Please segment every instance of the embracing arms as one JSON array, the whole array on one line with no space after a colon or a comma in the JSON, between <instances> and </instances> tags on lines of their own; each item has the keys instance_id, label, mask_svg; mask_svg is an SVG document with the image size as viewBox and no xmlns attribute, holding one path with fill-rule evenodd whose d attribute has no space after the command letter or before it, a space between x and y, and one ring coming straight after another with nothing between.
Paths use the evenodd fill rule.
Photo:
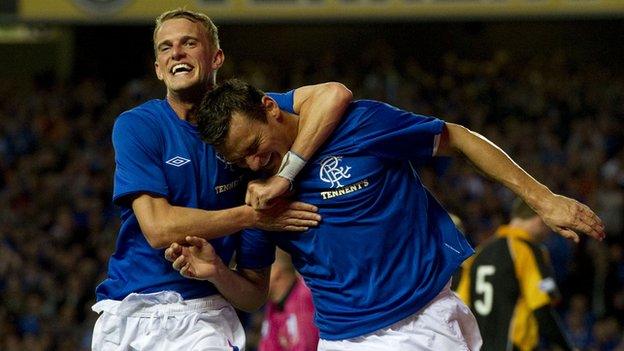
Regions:
<instances>
[{"instance_id":1,"label":"embracing arms","mask_svg":"<svg viewBox=\"0 0 624 351\"><path fill-rule=\"evenodd\" d=\"M148 242L153 248L164 248L175 242L182 242L186 236L198 236L209 240L215 238L231 234L247 228L254 227L270 231L303 231L318 224L320 217L315 206L299 202L282 201L279 206L266 210L257 210L245 205L222 210L209 211L205 210L171 205L165 198L152 196L148 194L141 194L132 201L132 206L142 231Z\"/></svg>"},{"instance_id":2,"label":"embracing arms","mask_svg":"<svg viewBox=\"0 0 624 351\"><path fill-rule=\"evenodd\" d=\"M298 134L290 150L304 162L310 159L318 149L323 144L338 125L343 115L353 98L352 92L340 83L331 82L321 84L301 87L295 90L293 111L301 117L298 127ZM265 180L251 182L248 187L245 202L255 208L261 209L272 206L272 200L286 193L290 188L292 179L288 179L275 175Z\"/></svg>"},{"instance_id":3,"label":"embracing arms","mask_svg":"<svg viewBox=\"0 0 624 351\"><path fill-rule=\"evenodd\" d=\"M316 225L320 219L316 207L298 202L273 201L271 209L260 207L256 210L247 205L216 211L208 211L171 205L167 199L147 194L140 194L132 200L132 208L137 217L141 229L150 245L155 248L164 248L175 242L182 242L187 235L210 239L231 234L246 228L253 227L268 230L302 231ZM292 151L306 158L310 157L324 142L337 125L352 98L351 92L340 83L326 83L302 87L295 90L293 106L295 112L301 115L299 134L292 147ZM264 203L281 195L287 191L290 185L289 181L279 177L272 177L269 182L255 188L254 196L260 197Z\"/></svg>"},{"instance_id":4,"label":"embracing arms","mask_svg":"<svg viewBox=\"0 0 624 351\"><path fill-rule=\"evenodd\" d=\"M294 112L301 116L298 131L298 135L291 147L292 151L307 160L311 158L318 149L327 139L337 126L353 97L351 91L342 84L334 82L302 87L295 90L294 95Z\"/></svg>"}]
</instances>

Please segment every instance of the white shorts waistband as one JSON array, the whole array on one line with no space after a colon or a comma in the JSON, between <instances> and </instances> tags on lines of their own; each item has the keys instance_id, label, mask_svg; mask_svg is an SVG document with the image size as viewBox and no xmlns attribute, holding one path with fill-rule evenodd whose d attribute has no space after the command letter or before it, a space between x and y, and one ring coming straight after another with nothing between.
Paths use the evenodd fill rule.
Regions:
<instances>
[{"instance_id":1,"label":"white shorts waistband","mask_svg":"<svg viewBox=\"0 0 624 351\"><path fill-rule=\"evenodd\" d=\"M196 299L184 300L179 293L171 291L165 291L156 293L144 294L132 293L121 301L113 300L103 300L98 302L92 306L92 310L98 313L105 312L122 317L149 317L156 313L163 313L172 316L179 314L186 314L193 311L217 310L229 306L231 304L220 295L213 295Z\"/></svg>"}]
</instances>

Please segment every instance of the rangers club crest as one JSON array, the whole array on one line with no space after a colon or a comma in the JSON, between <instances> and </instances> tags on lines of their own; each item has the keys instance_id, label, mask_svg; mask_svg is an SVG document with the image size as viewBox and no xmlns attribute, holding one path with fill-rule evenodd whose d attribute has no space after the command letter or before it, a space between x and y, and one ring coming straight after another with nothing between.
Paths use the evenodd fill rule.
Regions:
<instances>
[{"instance_id":1,"label":"rangers club crest","mask_svg":"<svg viewBox=\"0 0 624 351\"><path fill-rule=\"evenodd\" d=\"M339 182L343 179L347 179L351 177L350 171L351 167L347 166L340 166L341 160L342 162L342 157L338 156L330 156L321 161L319 176L321 180L327 183L330 183L332 189L333 188L342 187L343 185Z\"/></svg>"}]
</instances>

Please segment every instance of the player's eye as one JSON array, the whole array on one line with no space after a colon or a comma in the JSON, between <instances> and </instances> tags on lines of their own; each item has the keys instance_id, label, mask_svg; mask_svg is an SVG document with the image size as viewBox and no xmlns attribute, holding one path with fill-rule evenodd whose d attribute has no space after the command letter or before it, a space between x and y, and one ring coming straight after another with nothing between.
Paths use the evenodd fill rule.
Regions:
<instances>
[{"instance_id":1,"label":"player's eye","mask_svg":"<svg viewBox=\"0 0 624 351\"><path fill-rule=\"evenodd\" d=\"M246 153L248 155L252 155L256 154L259 148L260 141L257 137L252 144L247 148Z\"/></svg>"}]
</instances>

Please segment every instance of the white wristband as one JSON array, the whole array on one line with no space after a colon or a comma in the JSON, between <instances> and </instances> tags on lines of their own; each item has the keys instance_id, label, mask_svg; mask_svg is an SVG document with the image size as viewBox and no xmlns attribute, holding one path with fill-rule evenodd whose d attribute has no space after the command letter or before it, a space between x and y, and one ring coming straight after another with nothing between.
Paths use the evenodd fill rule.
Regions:
<instances>
[{"instance_id":1,"label":"white wristband","mask_svg":"<svg viewBox=\"0 0 624 351\"><path fill-rule=\"evenodd\" d=\"M292 151L288 151L283 157L282 162L278 171L277 175L290 181L293 182L298 173L305 167L307 161Z\"/></svg>"}]
</instances>

